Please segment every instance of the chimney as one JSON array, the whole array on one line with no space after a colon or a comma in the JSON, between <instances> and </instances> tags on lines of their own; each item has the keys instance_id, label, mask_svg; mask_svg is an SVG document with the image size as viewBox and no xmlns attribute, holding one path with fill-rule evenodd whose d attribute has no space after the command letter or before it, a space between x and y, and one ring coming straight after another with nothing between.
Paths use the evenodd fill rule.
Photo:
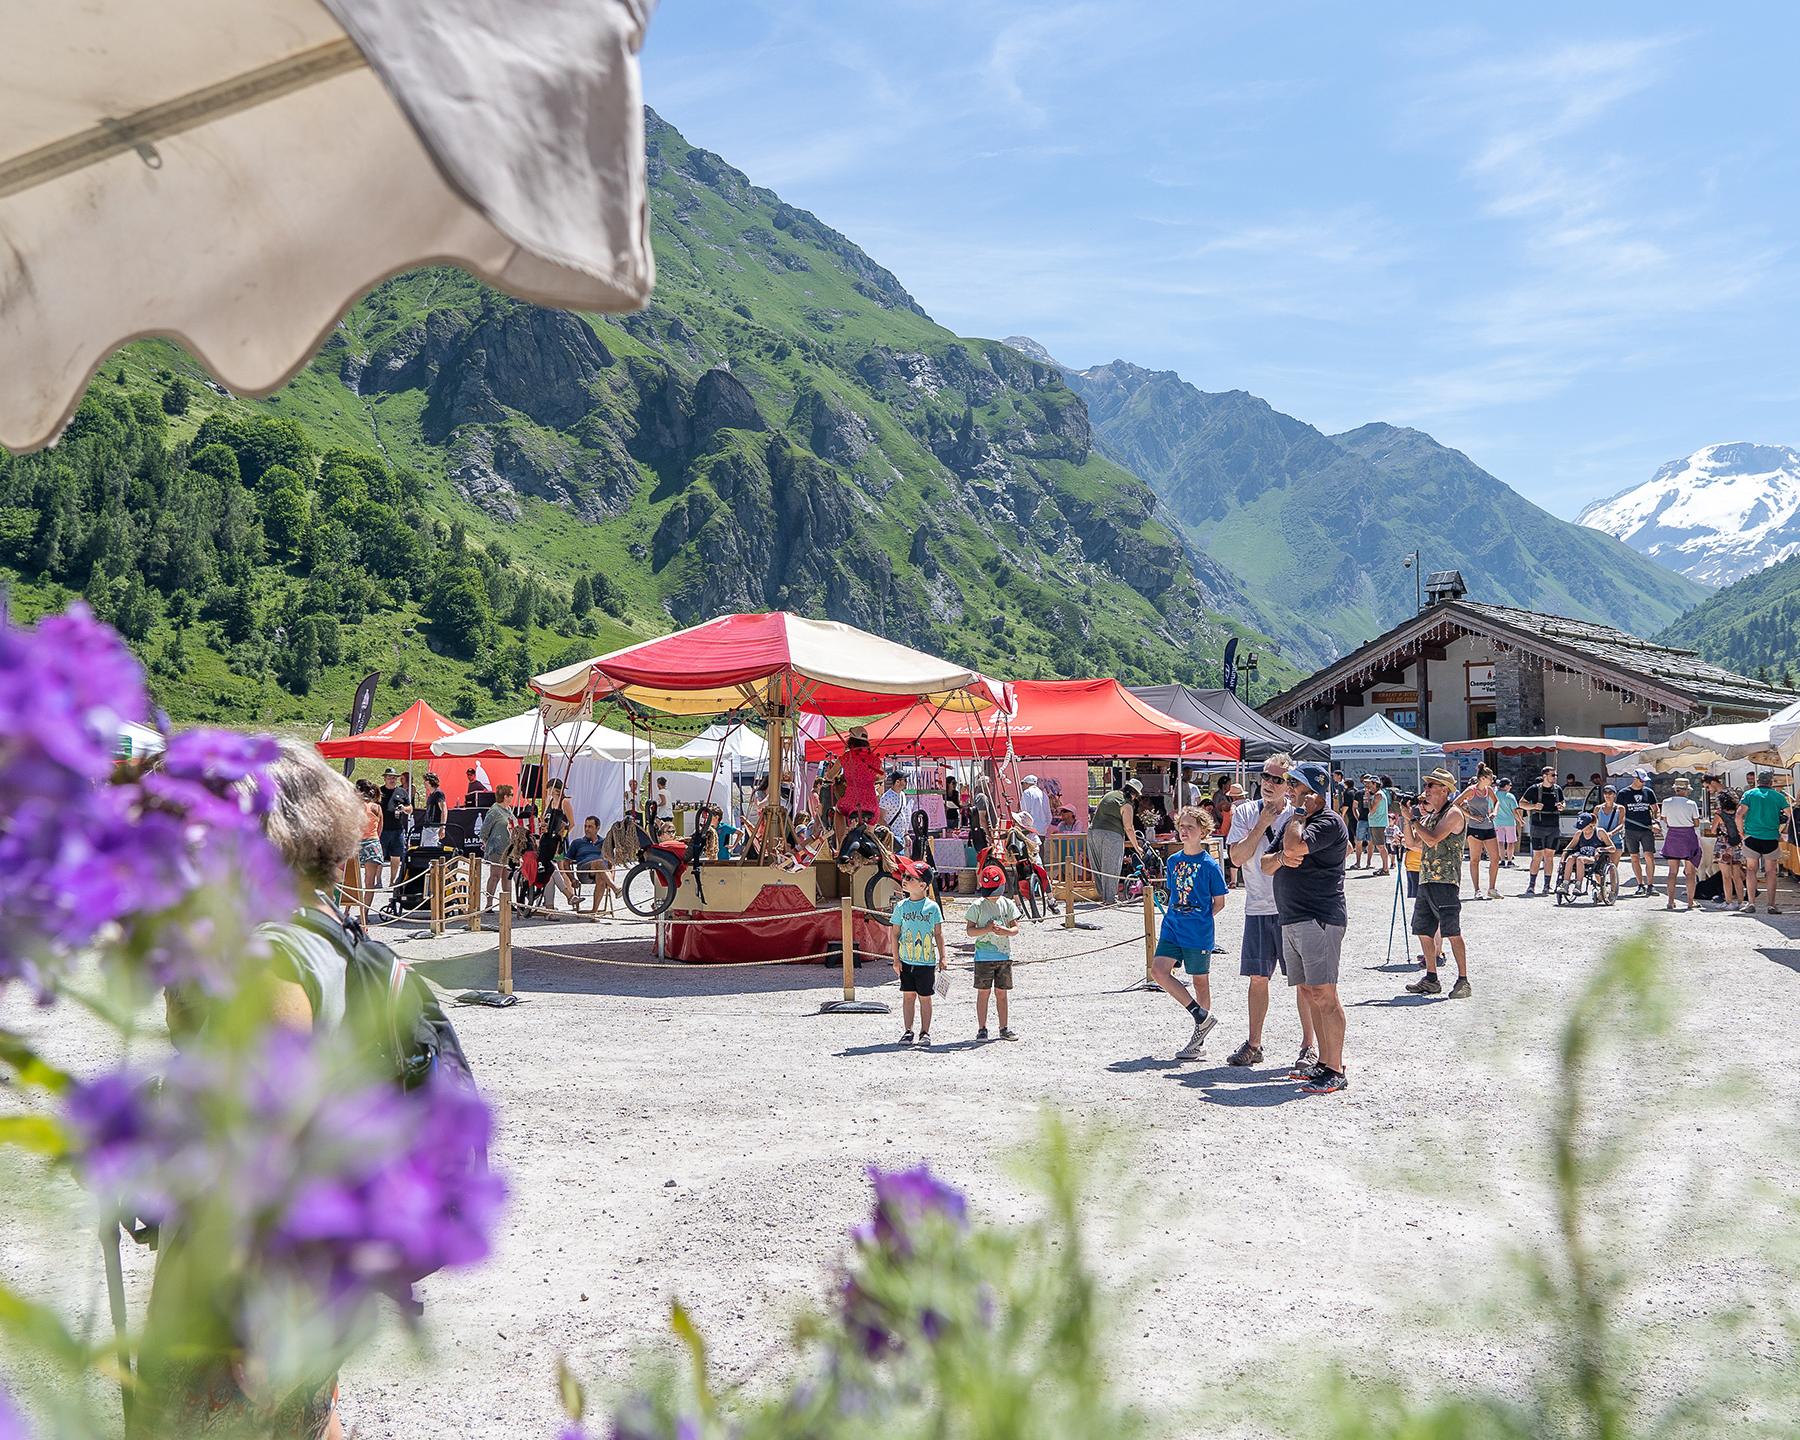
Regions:
<instances>
[{"instance_id":1,"label":"chimney","mask_svg":"<svg viewBox=\"0 0 1800 1440\"><path fill-rule=\"evenodd\" d=\"M1430 573L1424 587L1427 606L1462 598L1467 594L1466 586L1459 570L1448 570Z\"/></svg>"}]
</instances>

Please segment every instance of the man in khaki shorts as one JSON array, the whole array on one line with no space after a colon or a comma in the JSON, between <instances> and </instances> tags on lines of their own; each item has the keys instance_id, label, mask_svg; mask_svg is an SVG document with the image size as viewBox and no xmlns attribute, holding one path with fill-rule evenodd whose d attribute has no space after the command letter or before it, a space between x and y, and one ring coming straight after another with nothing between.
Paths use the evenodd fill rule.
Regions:
<instances>
[{"instance_id":1,"label":"man in khaki shorts","mask_svg":"<svg viewBox=\"0 0 1800 1440\"><path fill-rule=\"evenodd\" d=\"M1347 924L1343 873L1351 839L1343 817L1329 807L1330 775L1321 764L1300 764L1285 777L1288 796L1297 814L1283 826L1280 848L1269 853L1260 863L1275 877L1275 898L1282 931L1283 959L1289 984L1300 989L1316 1031L1319 1061L1308 1074L1294 1074L1307 1094L1338 1094L1349 1087L1342 1060L1347 1019L1337 992L1341 951Z\"/></svg>"}]
</instances>

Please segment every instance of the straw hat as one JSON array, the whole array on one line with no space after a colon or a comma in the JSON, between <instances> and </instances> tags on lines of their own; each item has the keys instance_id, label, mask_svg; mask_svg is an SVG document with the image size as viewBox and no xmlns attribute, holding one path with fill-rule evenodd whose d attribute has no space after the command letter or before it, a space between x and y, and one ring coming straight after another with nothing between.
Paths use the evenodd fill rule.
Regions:
<instances>
[{"instance_id":1,"label":"straw hat","mask_svg":"<svg viewBox=\"0 0 1800 1440\"><path fill-rule=\"evenodd\" d=\"M1458 782L1457 777L1446 768L1440 766L1424 776L1423 785L1438 783L1454 790Z\"/></svg>"},{"instance_id":2,"label":"straw hat","mask_svg":"<svg viewBox=\"0 0 1800 1440\"><path fill-rule=\"evenodd\" d=\"M1226 794L1227 798L1235 801L1245 798L1246 793L1241 785L1234 782L1227 787Z\"/></svg>"}]
</instances>

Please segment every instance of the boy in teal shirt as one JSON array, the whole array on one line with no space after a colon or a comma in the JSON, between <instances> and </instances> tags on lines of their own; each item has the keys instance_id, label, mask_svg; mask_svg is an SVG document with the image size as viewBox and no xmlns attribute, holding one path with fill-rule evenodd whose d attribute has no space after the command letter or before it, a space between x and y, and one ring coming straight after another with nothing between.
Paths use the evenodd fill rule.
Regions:
<instances>
[{"instance_id":1,"label":"boy in teal shirt","mask_svg":"<svg viewBox=\"0 0 1800 1440\"><path fill-rule=\"evenodd\" d=\"M899 1042L904 1045L913 1044L915 1000L919 1014L918 1044L928 1048L937 967L946 961L941 909L932 897L930 870L902 857L897 860L897 875L906 895L894 905L890 921L895 945L893 967L901 982L904 1030Z\"/></svg>"},{"instance_id":2,"label":"boy in teal shirt","mask_svg":"<svg viewBox=\"0 0 1800 1440\"><path fill-rule=\"evenodd\" d=\"M1008 1023L1008 1003L1012 982L1011 940L1019 932L1022 915L1018 905L1004 893L1007 882L1006 871L992 860L983 866L977 881L982 898L970 905L966 913L966 933L975 940L974 977L978 1026L977 1040L988 1040L987 1018L990 996L995 994L1001 1040L1017 1040Z\"/></svg>"}]
</instances>

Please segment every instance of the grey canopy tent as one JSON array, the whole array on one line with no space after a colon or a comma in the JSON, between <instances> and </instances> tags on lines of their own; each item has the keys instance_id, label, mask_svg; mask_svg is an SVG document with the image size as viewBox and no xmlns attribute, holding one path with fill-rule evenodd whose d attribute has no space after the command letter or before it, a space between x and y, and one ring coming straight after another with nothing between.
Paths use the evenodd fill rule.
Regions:
<instances>
[{"instance_id":1,"label":"grey canopy tent","mask_svg":"<svg viewBox=\"0 0 1800 1440\"><path fill-rule=\"evenodd\" d=\"M1325 743L1311 739L1269 720L1226 689L1197 690L1178 683L1152 686L1131 687L1132 694L1166 715L1218 735L1240 739L1242 747L1241 758L1245 764L1258 765L1275 753L1285 751L1298 760L1327 761L1328 753Z\"/></svg>"},{"instance_id":2,"label":"grey canopy tent","mask_svg":"<svg viewBox=\"0 0 1800 1440\"><path fill-rule=\"evenodd\" d=\"M1329 740L1331 763L1343 769L1348 779L1361 772L1391 775L1398 784L1411 779L1416 790L1422 787L1423 775L1447 762L1443 746L1404 729L1383 715L1375 714L1344 733Z\"/></svg>"}]
</instances>

